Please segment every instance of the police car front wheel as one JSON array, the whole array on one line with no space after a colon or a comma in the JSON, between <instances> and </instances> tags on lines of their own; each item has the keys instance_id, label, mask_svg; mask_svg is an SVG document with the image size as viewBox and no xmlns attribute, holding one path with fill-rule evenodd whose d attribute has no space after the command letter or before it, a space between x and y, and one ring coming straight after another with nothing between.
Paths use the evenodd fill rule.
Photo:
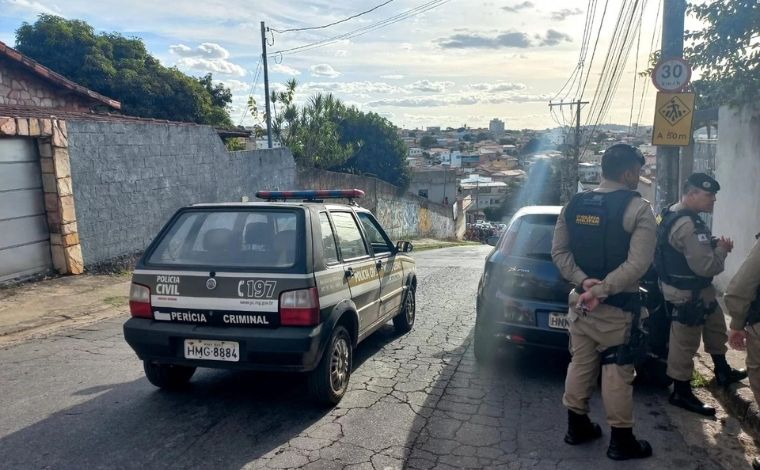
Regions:
<instances>
[{"instance_id":1,"label":"police car front wheel","mask_svg":"<svg viewBox=\"0 0 760 470\"><path fill-rule=\"evenodd\" d=\"M197 368L170 364L160 364L151 362L146 360L143 363L145 374L150 383L160 388L170 390L175 390L181 388L187 384Z\"/></svg>"}]
</instances>

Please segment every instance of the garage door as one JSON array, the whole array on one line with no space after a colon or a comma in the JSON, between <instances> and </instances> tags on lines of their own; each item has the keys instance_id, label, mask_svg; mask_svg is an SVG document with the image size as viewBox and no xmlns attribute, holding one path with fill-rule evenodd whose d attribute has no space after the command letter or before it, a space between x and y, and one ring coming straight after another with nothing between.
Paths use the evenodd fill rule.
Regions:
<instances>
[{"instance_id":1,"label":"garage door","mask_svg":"<svg viewBox=\"0 0 760 470\"><path fill-rule=\"evenodd\" d=\"M49 235L46 219L39 161L33 139L0 139L0 282L48 271L52 268Z\"/></svg>"}]
</instances>

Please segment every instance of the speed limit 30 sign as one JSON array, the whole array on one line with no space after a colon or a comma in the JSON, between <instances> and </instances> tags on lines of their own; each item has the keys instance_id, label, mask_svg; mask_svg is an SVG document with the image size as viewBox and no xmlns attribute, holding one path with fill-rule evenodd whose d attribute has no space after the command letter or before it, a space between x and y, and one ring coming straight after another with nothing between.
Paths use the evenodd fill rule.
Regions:
<instances>
[{"instance_id":1,"label":"speed limit 30 sign","mask_svg":"<svg viewBox=\"0 0 760 470\"><path fill-rule=\"evenodd\" d=\"M689 84L691 76L691 67L683 58L673 58L660 61L656 66L652 74L652 79L656 88L662 92L675 92L683 90Z\"/></svg>"}]
</instances>

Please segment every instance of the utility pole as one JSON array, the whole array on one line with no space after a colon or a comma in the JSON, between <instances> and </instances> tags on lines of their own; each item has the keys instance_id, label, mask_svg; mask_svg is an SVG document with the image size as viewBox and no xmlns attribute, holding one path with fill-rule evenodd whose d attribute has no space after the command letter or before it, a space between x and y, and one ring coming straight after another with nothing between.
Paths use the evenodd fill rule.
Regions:
<instances>
[{"instance_id":1,"label":"utility pole","mask_svg":"<svg viewBox=\"0 0 760 470\"><path fill-rule=\"evenodd\" d=\"M576 110L576 118L574 150L574 158L571 163L568 158L565 163L570 163L569 168L565 168L561 175L562 181L561 204L566 204L577 191L578 177L578 164L580 160L580 155L581 133L580 127L581 119L581 106L590 103L586 101L581 101L580 100L572 102L549 103L550 109L556 106L575 106Z\"/></svg>"},{"instance_id":2,"label":"utility pole","mask_svg":"<svg viewBox=\"0 0 760 470\"><path fill-rule=\"evenodd\" d=\"M656 154L656 177L655 208L658 213L666 206L677 202L679 195L679 156L680 148L676 146L658 146ZM664 7L661 51L661 60L683 57L684 33L684 26L687 0L664 0Z\"/></svg>"},{"instance_id":3,"label":"utility pole","mask_svg":"<svg viewBox=\"0 0 760 470\"><path fill-rule=\"evenodd\" d=\"M266 45L267 47L266 36L266 30L264 21L261 21L262 56L262 60L264 73L265 98L267 129L268 146L269 150L273 147L270 105L269 82L268 77L267 54Z\"/></svg>"}]
</instances>

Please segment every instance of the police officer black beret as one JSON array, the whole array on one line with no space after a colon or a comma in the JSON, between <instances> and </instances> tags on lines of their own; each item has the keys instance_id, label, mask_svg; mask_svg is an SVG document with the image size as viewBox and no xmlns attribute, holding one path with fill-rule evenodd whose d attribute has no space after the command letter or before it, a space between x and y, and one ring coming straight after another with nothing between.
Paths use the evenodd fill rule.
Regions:
<instances>
[{"instance_id":1,"label":"police officer black beret","mask_svg":"<svg viewBox=\"0 0 760 470\"><path fill-rule=\"evenodd\" d=\"M709 192L716 193L720 190L720 186L718 182L714 179L708 175L704 173L694 173L688 177L687 182L693 186Z\"/></svg>"}]
</instances>

